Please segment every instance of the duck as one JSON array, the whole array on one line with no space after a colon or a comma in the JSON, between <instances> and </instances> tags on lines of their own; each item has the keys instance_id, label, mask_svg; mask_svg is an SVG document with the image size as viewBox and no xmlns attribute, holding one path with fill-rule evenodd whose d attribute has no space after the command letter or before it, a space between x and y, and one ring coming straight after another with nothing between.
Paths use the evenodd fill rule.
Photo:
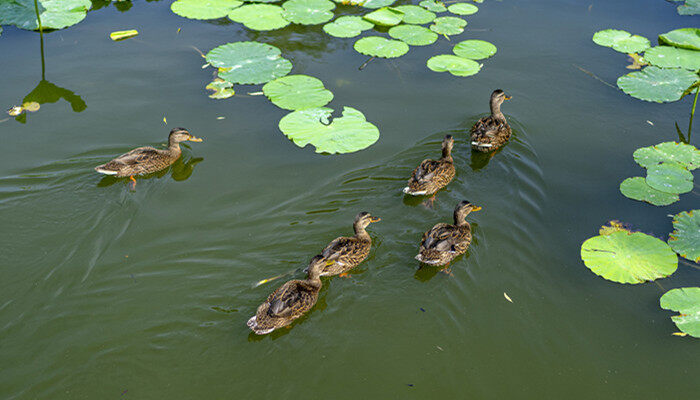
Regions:
<instances>
[{"instance_id":1,"label":"duck","mask_svg":"<svg viewBox=\"0 0 700 400\"><path fill-rule=\"evenodd\" d=\"M321 276L336 276L345 277L349 276L347 272L355 267L365 260L368 255L371 248L372 240L366 229L369 224L381 221L381 218L372 216L369 212L361 212L356 215L353 225L355 235L351 237L339 237L330 242L322 251L320 255L326 264L321 272Z\"/></svg>"},{"instance_id":2,"label":"duck","mask_svg":"<svg viewBox=\"0 0 700 400\"><path fill-rule=\"evenodd\" d=\"M183 128L175 128L170 131L168 139L168 149L157 149L149 146L136 148L126 153L121 155L106 163L95 167L95 171L102 174L118 177L129 177L135 187L136 181L134 176L152 173L168 167L174 163L181 155L180 143L184 141L202 142L202 139L191 135L187 129Z\"/></svg>"},{"instance_id":3,"label":"duck","mask_svg":"<svg viewBox=\"0 0 700 400\"><path fill-rule=\"evenodd\" d=\"M490 105L491 115L479 119L470 130L470 137L472 149L481 152L492 152L504 145L509 139L511 135L511 128L500 108L503 102L512 98L506 95L503 90L497 89L491 94L490 101Z\"/></svg>"},{"instance_id":4,"label":"duck","mask_svg":"<svg viewBox=\"0 0 700 400\"><path fill-rule=\"evenodd\" d=\"M272 293L268 297L257 309L256 314L247 321L247 325L256 335L265 335L279 328L290 325L293 321L307 313L316 304L322 285L320 277L321 272L326 263L322 256L318 255L312 259L308 269L307 278L303 280L291 280L285 283Z\"/></svg>"},{"instance_id":5,"label":"duck","mask_svg":"<svg viewBox=\"0 0 700 400\"><path fill-rule=\"evenodd\" d=\"M468 214L474 211L479 211L481 207L476 206L466 200L462 200L456 207L453 214L454 224L439 223L423 234L419 253L414 259L426 264L436 266L443 266L448 264L456 257L466 252L471 242L472 236L470 224L465 219Z\"/></svg>"},{"instance_id":6,"label":"duck","mask_svg":"<svg viewBox=\"0 0 700 400\"><path fill-rule=\"evenodd\" d=\"M419 166L414 169L408 182L408 186L403 189L403 193L415 196L428 195L432 195L431 200L432 201L436 192L443 188L452 181L455 175L455 169L453 159L451 153L454 143L454 139L452 135L446 135L443 140L442 145L442 157L438 160L426 159L421 162Z\"/></svg>"}]
</instances>

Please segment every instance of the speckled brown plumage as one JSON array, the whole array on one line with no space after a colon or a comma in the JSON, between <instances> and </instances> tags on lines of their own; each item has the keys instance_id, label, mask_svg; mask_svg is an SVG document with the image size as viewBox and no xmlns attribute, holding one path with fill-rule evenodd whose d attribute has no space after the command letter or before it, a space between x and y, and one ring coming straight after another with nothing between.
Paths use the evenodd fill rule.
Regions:
<instances>
[{"instance_id":1,"label":"speckled brown plumage","mask_svg":"<svg viewBox=\"0 0 700 400\"><path fill-rule=\"evenodd\" d=\"M454 210L454 225L443 223L436 224L433 228L423 234L419 253L415 258L419 261L431 265L441 266L450 263L455 257L466 252L471 242L472 237L470 224L465 221L465 217L472 211L476 211L480 209L467 201L461 201Z\"/></svg>"},{"instance_id":2,"label":"speckled brown plumage","mask_svg":"<svg viewBox=\"0 0 700 400\"><path fill-rule=\"evenodd\" d=\"M411 177L408 182L408 186L403 189L404 193L412 195L432 195L444 187L451 182L455 175L455 169L451 152L453 146L454 140L451 135L446 135L442 144L442 157L438 160L427 159L421 162L421 164L413 170Z\"/></svg>"},{"instance_id":3,"label":"speckled brown plumage","mask_svg":"<svg viewBox=\"0 0 700 400\"><path fill-rule=\"evenodd\" d=\"M322 270L321 276L332 276L346 273L359 264L368 256L372 243L371 238L365 229L370 223L379 221L381 218L373 217L368 212L361 212L356 217L353 225L356 236L348 237L338 237L325 247L320 255L327 264Z\"/></svg>"},{"instance_id":4,"label":"speckled brown plumage","mask_svg":"<svg viewBox=\"0 0 700 400\"><path fill-rule=\"evenodd\" d=\"M471 129L470 134L471 145L473 150L484 152L490 152L495 150L507 143L511 135L511 129L505 117L500 109L501 104L506 100L511 99L500 89L493 92L490 99L490 103L491 115L480 119Z\"/></svg>"}]
</instances>

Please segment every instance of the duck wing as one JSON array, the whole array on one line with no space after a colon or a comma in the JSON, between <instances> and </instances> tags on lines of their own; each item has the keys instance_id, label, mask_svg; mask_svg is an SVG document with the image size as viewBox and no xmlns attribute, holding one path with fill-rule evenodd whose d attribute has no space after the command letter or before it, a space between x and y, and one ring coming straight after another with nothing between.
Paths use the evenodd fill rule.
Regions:
<instances>
[{"instance_id":1,"label":"duck wing","mask_svg":"<svg viewBox=\"0 0 700 400\"><path fill-rule=\"evenodd\" d=\"M436 172L439 168L441 163L438 161L430 159L425 159L427 160L422 161L420 165L414 169L412 173L411 182L422 183L429 181L434 178Z\"/></svg>"},{"instance_id":2,"label":"duck wing","mask_svg":"<svg viewBox=\"0 0 700 400\"><path fill-rule=\"evenodd\" d=\"M291 316L292 315L303 307L306 302L306 292L300 281L293 280L286 283L281 287L270 295L268 299L269 307L267 312L270 316L278 318Z\"/></svg>"},{"instance_id":3,"label":"duck wing","mask_svg":"<svg viewBox=\"0 0 700 400\"><path fill-rule=\"evenodd\" d=\"M458 226L441 223L436 225L430 230L423 235L423 239L421 245L421 250L434 250L442 252L449 251L457 251L461 244L463 244L467 238L469 230L467 229L462 229Z\"/></svg>"}]
</instances>

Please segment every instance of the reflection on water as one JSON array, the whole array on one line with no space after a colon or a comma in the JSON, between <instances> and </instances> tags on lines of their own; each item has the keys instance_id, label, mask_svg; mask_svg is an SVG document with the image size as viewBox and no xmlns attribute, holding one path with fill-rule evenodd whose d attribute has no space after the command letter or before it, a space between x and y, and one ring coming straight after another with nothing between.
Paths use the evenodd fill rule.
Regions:
<instances>
[{"instance_id":1,"label":"reflection on water","mask_svg":"<svg viewBox=\"0 0 700 400\"><path fill-rule=\"evenodd\" d=\"M192 174L196 165L205 159L201 157L187 157L183 155L174 163L169 167L159 171L149 174L138 176L137 180L147 180L153 178L159 179L169 174L174 181L186 181ZM118 182L122 182L126 185L130 182L128 178L121 178L109 175L105 175L97 184L98 187L108 187Z\"/></svg>"}]
</instances>

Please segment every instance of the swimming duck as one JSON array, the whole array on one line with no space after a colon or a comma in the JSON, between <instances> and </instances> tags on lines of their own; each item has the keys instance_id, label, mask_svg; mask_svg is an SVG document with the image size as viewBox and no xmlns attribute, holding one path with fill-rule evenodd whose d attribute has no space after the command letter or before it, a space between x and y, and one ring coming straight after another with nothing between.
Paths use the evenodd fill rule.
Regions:
<instances>
[{"instance_id":1,"label":"swimming duck","mask_svg":"<svg viewBox=\"0 0 700 400\"><path fill-rule=\"evenodd\" d=\"M511 129L504 115L500 109L502 103L507 100L513 97L507 96L502 90L498 89L492 93L490 100L490 105L491 115L478 120L471 129L471 141L472 149L481 152L490 152L496 150L507 142L511 135Z\"/></svg>"},{"instance_id":2,"label":"swimming duck","mask_svg":"<svg viewBox=\"0 0 700 400\"><path fill-rule=\"evenodd\" d=\"M321 276L328 276L339 275L343 277L347 276L347 272L362 262L368 256L372 243L370 235L365 230L367 226L371 223L380 221L380 218L371 216L369 212L360 212L355 218L353 225L355 235L351 237L341 237L337 238L331 242L325 247L320 255L327 264L321 271Z\"/></svg>"},{"instance_id":3,"label":"swimming duck","mask_svg":"<svg viewBox=\"0 0 700 400\"><path fill-rule=\"evenodd\" d=\"M464 200L457 205L454 211L454 225L443 223L437 224L423 235L419 253L415 258L419 261L426 264L438 266L446 265L459 255L465 253L471 242L472 236L470 224L465 221L465 217L471 212L480 210L482 207L475 206L468 201Z\"/></svg>"},{"instance_id":4,"label":"swimming duck","mask_svg":"<svg viewBox=\"0 0 700 400\"><path fill-rule=\"evenodd\" d=\"M321 272L326 263L322 256L318 255L312 259L308 269L307 280L294 280L288 281L268 296L267 300L257 308L256 314L247 321L247 326L258 335L263 335L290 324L310 310L316 304L322 284L320 277Z\"/></svg>"},{"instance_id":5,"label":"swimming duck","mask_svg":"<svg viewBox=\"0 0 700 400\"><path fill-rule=\"evenodd\" d=\"M413 170L411 177L408 182L408 186L403 189L403 193L416 196L421 195L433 195L439 190L447 185L455 177L455 169L451 152L454 142L452 135L446 135L442 143L442 157L438 160L427 159L421 162L421 164Z\"/></svg>"},{"instance_id":6,"label":"swimming duck","mask_svg":"<svg viewBox=\"0 0 700 400\"><path fill-rule=\"evenodd\" d=\"M197 138L192 135L184 128L173 128L170 133L168 141L169 145L167 149L157 149L149 146L137 148L115 158L107 163L95 167L96 171L103 174L119 177L130 177L135 186L136 181L133 175L143 175L161 170L173 164L181 155L180 142L186 141L201 142L202 138Z\"/></svg>"}]
</instances>

